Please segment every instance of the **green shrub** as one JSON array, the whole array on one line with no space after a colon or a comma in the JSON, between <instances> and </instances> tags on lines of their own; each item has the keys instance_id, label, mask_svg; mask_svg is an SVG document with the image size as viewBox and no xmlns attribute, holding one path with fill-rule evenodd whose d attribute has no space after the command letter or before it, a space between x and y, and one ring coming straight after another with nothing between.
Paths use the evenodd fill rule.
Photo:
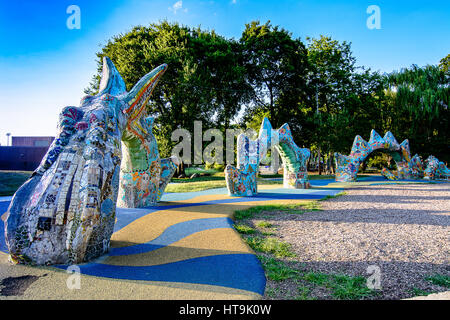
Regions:
<instances>
[{"instance_id":1,"label":"green shrub","mask_svg":"<svg viewBox=\"0 0 450 320\"><path fill-rule=\"evenodd\" d=\"M297 277L298 271L289 267L283 262L271 257L259 256L258 258L260 259L267 276L267 278L273 281L281 281L292 278Z\"/></svg>"},{"instance_id":2,"label":"green shrub","mask_svg":"<svg viewBox=\"0 0 450 320\"><path fill-rule=\"evenodd\" d=\"M246 225L241 224L237 224L233 226L239 233L244 234L251 234L255 233L255 229L252 228Z\"/></svg>"},{"instance_id":3,"label":"green shrub","mask_svg":"<svg viewBox=\"0 0 450 320\"><path fill-rule=\"evenodd\" d=\"M283 242L273 237L263 238L255 236L256 237L248 237L246 240L247 244L254 250L260 252L269 253L273 254L276 258L294 257L295 255L291 250L291 245L285 242Z\"/></svg>"},{"instance_id":4,"label":"green shrub","mask_svg":"<svg viewBox=\"0 0 450 320\"><path fill-rule=\"evenodd\" d=\"M331 289L334 296L339 299L351 300L356 299L360 299L374 294L375 292L367 287L366 280L364 277L360 276L353 277L345 275L339 275L309 272L303 276L303 280L307 281L313 284Z\"/></svg>"},{"instance_id":5,"label":"green shrub","mask_svg":"<svg viewBox=\"0 0 450 320\"><path fill-rule=\"evenodd\" d=\"M436 285L448 288L450 288L450 276L438 274L435 274L435 275L428 277L426 280Z\"/></svg>"},{"instance_id":6,"label":"green shrub","mask_svg":"<svg viewBox=\"0 0 450 320\"><path fill-rule=\"evenodd\" d=\"M225 167L225 165L223 164L214 163L213 168L214 169L218 171L224 171Z\"/></svg>"},{"instance_id":7,"label":"green shrub","mask_svg":"<svg viewBox=\"0 0 450 320\"><path fill-rule=\"evenodd\" d=\"M270 228L274 225L267 221L261 221L257 223L256 226L262 228Z\"/></svg>"}]
</instances>

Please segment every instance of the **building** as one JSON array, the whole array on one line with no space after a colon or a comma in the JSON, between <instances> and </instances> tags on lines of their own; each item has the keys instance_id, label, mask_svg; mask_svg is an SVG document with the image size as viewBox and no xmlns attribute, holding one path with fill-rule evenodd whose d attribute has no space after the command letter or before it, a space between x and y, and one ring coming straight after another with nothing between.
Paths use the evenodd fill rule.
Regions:
<instances>
[{"instance_id":1,"label":"building","mask_svg":"<svg viewBox=\"0 0 450 320\"><path fill-rule=\"evenodd\" d=\"M55 137L47 137L29 136L15 137L13 136L11 141L13 146L0 146L0 170L14 170L33 171L37 168Z\"/></svg>"},{"instance_id":2,"label":"building","mask_svg":"<svg viewBox=\"0 0 450 320\"><path fill-rule=\"evenodd\" d=\"M17 146L36 147L49 147L54 139L54 137L36 136L13 136L12 139L12 146Z\"/></svg>"}]
</instances>

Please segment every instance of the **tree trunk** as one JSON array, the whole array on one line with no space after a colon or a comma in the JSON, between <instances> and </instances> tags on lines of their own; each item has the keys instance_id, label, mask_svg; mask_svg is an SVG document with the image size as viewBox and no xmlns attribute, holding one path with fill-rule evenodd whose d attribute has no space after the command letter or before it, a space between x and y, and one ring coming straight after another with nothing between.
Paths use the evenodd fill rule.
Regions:
<instances>
[{"instance_id":1,"label":"tree trunk","mask_svg":"<svg viewBox=\"0 0 450 320\"><path fill-rule=\"evenodd\" d=\"M335 174L335 167L334 158L334 154L332 153L330 153L331 170L331 171L334 176Z\"/></svg>"},{"instance_id":2,"label":"tree trunk","mask_svg":"<svg viewBox=\"0 0 450 320\"><path fill-rule=\"evenodd\" d=\"M322 174L321 167L321 149L319 145L318 152L318 174L320 175Z\"/></svg>"},{"instance_id":3,"label":"tree trunk","mask_svg":"<svg viewBox=\"0 0 450 320\"><path fill-rule=\"evenodd\" d=\"M177 168L177 169L174 175L176 177L186 177L185 170L185 166L184 162L181 161Z\"/></svg>"}]
</instances>

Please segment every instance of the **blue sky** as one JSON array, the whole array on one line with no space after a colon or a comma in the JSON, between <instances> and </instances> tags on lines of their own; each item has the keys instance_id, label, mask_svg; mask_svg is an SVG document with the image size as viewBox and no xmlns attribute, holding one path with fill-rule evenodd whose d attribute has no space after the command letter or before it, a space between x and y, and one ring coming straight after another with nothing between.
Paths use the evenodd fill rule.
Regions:
<instances>
[{"instance_id":1,"label":"blue sky","mask_svg":"<svg viewBox=\"0 0 450 320\"><path fill-rule=\"evenodd\" d=\"M135 25L145 25L165 19L191 26L200 26L204 29L214 29L220 34L230 38L239 38L246 24L254 20L267 21L291 31L296 38L317 37L323 34L341 41L345 40L352 43L352 49L358 64L383 72L388 72L415 64L420 65L435 64L450 52L450 1L373 1L356 0L352 1L234 0L212 1L184 0L99 0L95 1L81 0L30 0L12 1L0 0L0 105L0 143L5 146L7 131L15 135L55 135L58 112L66 105L77 105L96 70L95 55L111 36L128 31ZM66 22L70 15L65 11L70 4L79 6L81 13L81 29L67 29ZM367 29L366 21L370 15L365 11L369 5L378 5L381 13L381 29Z\"/></svg>"}]
</instances>

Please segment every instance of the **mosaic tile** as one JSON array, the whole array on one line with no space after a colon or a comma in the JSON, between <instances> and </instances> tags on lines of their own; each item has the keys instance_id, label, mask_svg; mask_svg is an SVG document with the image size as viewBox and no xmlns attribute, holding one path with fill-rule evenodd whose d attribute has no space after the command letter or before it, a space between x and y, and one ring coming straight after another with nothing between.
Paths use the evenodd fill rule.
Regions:
<instances>
[{"instance_id":1,"label":"mosaic tile","mask_svg":"<svg viewBox=\"0 0 450 320\"><path fill-rule=\"evenodd\" d=\"M110 238L114 228L116 207L120 187L119 176L123 153L121 141L125 142L135 138L137 147L146 151L140 155L146 161L151 158L152 162L148 167L149 171L139 171L139 175L142 179L139 192L144 184L154 182L158 188L151 188L151 195L144 193L153 204L158 199L176 167L176 159L170 159L174 164L165 163L164 176L161 178L161 163L157 149L156 141L151 133L151 126L153 119L149 119L145 113L147 101L159 79L166 69L167 65L161 65L146 75L127 93L124 82L111 60L105 57L103 61L103 72L98 94L82 98L79 107L70 106L63 108L58 120L58 134L38 167L29 180L18 189L9 207L5 227L5 239L12 261L19 263L42 265L55 264L70 264L81 263L98 257L109 249ZM136 174L138 170L132 166L131 174ZM138 206L142 203L130 202L130 206Z\"/></svg>"}]
</instances>

